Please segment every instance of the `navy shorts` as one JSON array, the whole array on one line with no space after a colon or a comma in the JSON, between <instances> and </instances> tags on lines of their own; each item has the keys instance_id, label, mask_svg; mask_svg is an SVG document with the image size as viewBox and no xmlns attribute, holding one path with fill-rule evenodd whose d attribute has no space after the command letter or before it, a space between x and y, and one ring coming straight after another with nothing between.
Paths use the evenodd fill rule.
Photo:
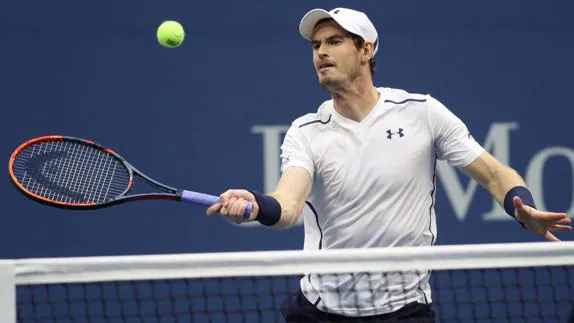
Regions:
<instances>
[{"instance_id":1,"label":"navy shorts","mask_svg":"<svg viewBox=\"0 0 574 323\"><path fill-rule=\"evenodd\" d=\"M429 305L416 302L410 303L395 312L380 315L359 317L348 317L324 312L319 310L307 300L300 290L288 296L282 304L281 309L283 317L287 323L316 323L347 322L380 323L435 323L435 314Z\"/></svg>"}]
</instances>

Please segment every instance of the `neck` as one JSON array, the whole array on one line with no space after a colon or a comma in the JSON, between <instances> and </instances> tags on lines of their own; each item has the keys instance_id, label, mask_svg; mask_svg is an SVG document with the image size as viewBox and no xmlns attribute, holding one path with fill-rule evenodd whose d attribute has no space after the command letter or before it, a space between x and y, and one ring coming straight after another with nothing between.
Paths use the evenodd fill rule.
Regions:
<instances>
[{"instance_id":1,"label":"neck","mask_svg":"<svg viewBox=\"0 0 574 323\"><path fill-rule=\"evenodd\" d=\"M380 94L370 81L363 84L357 83L344 87L339 88L335 91L331 92L333 98L335 110L343 117L359 122L373 109L379 100Z\"/></svg>"}]
</instances>

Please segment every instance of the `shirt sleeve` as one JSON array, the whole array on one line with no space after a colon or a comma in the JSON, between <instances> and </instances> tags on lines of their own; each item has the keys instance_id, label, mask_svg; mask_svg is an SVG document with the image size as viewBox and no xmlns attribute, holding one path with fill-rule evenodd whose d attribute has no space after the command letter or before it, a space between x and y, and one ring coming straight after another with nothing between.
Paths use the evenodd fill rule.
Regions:
<instances>
[{"instance_id":1,"label":"shirt sleeve","mask_svg":"<svg viewBox=\"0 0 574 323\"><path fill-rule=\"evenodd\" d=\"M447 108L435 98L428 96L428 112L429 124L439 160L444 160L454 167L466 167L482 154L485 150L472 136L463 121L456 116Z\"/></svg>"},{"instance_id":2,"label":"shirt sleeve","mask_svg":"<svg viewBox=\"0 0 574 323\"><path fill-rule=\"evenodd\" d=\"M282 173L287 167L301 167L308 171L313 180L314 168L314 164L311 151L304 135L297 124L292 124L286 134L282 145L281 146L281 169Z\"/></svg>"}]
</instances>

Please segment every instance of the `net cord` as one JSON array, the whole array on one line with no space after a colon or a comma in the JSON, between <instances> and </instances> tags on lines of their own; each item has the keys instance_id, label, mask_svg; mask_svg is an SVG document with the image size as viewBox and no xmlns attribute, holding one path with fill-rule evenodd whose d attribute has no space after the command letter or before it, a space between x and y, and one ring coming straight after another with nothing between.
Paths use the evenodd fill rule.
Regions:
<instances>
[{"instance_id":1,"label":"net cord","mask_svg":"<svg viewBox=\"0 0 574 323\"><path fill-rule=\"evenodd\" d=\"M562 265L574 265L574 242L531 242L523 243L457 245L439 246L353 249L234 252L122 256L23 259L13 260L17 285L86 282L166 279L247 276L297 275L309 273L333 273L372 272L410 270L439 270L491 268L527 267Z\"/></svg>"}]
</instances>

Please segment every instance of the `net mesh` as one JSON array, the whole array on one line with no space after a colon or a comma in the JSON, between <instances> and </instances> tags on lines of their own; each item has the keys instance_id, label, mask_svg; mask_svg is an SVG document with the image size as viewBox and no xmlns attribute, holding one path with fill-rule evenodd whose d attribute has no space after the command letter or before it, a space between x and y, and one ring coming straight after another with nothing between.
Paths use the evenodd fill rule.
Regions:
<instances>
[{"instance_id":1,"label":"net mesh","mask_svg":"<svg viewBox=\"0 0 574 323\"><path fill-rule=\"evenodd\" d=\"M160 256L114 257L107 259L102 268L102 260L93 259L75 263L72 258L51 268L46 264L26 264L20 272L20 282L17 288L17 322L270 322L285 322L281 310L304 285L300 283L310 279L305 274L316 272L310 276L317 293L331 301L320 300L316 306L326 303L332 308L356 310L353 315L362 315L361 308L367 313L375 306L388 307L394 312L409 302L410 284L413 273L424 279L432 268L429 282L432 290L428 297L437 322L570 322L574 296L573 245L568 243L569 255L561 249L547 249L552 254L542 255L540 250L529 253L528 244L520 245L519 257L502 254L491 248L481 250L482 257L472 252L462 259L462 254L454 252L449 256L426 249L412 253L406 252L397 262L395 251L385 260L389 250L374 251L354 250L348 252L320 253L311 258L307 252L279 253L245 253L209 255L207 261L199 255L172 257L167 261ZM401 276L404 286L384 282L395 281ZM362 284L360 279L381 282L380 284ZM313 291L305 290L311 302L315 302ZM377 266L388 266L388 271L373 271ZM424 289L417 285L414 293L424 294ZM352 283L331 285L338 279ZM334 316L325 316L325 321L336 321ZM417 269L427 261L426 269ZM460 268L456 268L457 256ZM508 248L508 244L497 248ZM500 254L494 258L491 253Z\"/></svg>"},{"instance_id":2,"label":"net mesh","mask_svg":"<svg viewBox=\"0 0 574 323\"><path fill-rule=\"evenodd\" d=\"M117 196L127 189L130 178L129 171L119 159L93 146L73 141L47 141L32 144L21 151L15 158L12 170L16 180L27 190L32 193L55 201L78 204L89 203L101 203Z\"/></svg>"}]
</instances>

